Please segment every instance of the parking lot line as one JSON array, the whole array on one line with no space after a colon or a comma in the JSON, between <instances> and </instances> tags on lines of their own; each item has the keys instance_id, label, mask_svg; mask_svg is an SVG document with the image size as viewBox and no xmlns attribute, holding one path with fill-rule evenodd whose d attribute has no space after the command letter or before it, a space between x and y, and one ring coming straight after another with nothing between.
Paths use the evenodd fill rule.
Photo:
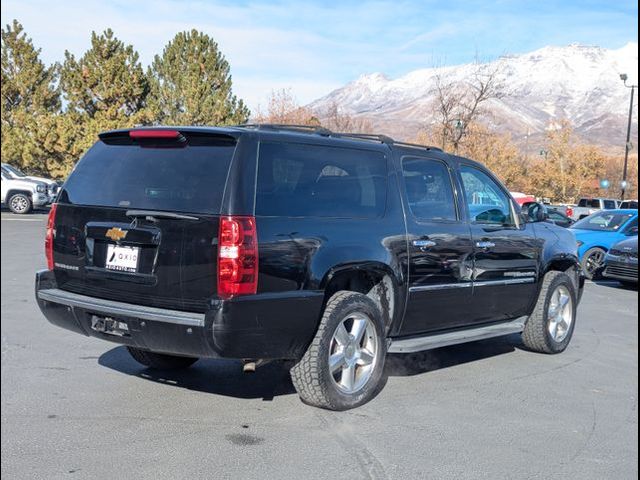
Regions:
<instances>
[{"instance_id":1,"label":"parking lot line","mask_svg":"<svg viewBox=\"0 0 640 480\"><path fill-rule=\"evenodd\" d=\"M3 215L2 219L1 217L2 221L9 221L28 222L41 222L45 219L41 218L14 218L4 217Z\"/></svg>"}]
</instances>

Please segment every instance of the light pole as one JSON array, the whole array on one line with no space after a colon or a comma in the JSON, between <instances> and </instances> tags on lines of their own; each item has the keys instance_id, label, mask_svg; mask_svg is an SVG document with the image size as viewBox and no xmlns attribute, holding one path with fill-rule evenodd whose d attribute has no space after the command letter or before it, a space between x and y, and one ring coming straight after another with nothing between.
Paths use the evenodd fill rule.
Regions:
<instances>
[{"instance_id":1,"label":"light pole","mask_svg":"<svg viewBox=\"0 0 640 480\"><path fill-rule=\"evenodd\" d=\"M628 77L626 73L622 73L624 74L620 74L620 79L623 80L625 87L631 88L630 103L627 130L624 161L623 168L623 176L621 184L621 200L624 200L625 196L625 191L627 187L627 180L628 158L629 151L631 147L630 138L633 107L634 95L634 90L639 86L635 85L627 85L627 81Z\"/></svg>"}]
</instances>

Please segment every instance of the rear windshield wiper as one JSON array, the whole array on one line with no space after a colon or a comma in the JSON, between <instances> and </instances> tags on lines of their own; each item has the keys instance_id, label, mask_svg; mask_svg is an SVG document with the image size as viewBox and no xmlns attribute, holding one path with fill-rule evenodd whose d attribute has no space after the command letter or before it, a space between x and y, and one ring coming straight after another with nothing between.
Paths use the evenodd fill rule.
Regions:
<instances>
[{"instance_id":1,"label":"rear windshield wiper","mask_svg":"<svg viewBox=\"0 0 640 480\"><path fill-rule=\"evenodd\" d=\"M169 219L192 220L201 220L197 217L172 212L162 211L140 210L126 210L126 216L137 218L146 218L150 220L161 218Z\"/></svg>"}]
</instances>

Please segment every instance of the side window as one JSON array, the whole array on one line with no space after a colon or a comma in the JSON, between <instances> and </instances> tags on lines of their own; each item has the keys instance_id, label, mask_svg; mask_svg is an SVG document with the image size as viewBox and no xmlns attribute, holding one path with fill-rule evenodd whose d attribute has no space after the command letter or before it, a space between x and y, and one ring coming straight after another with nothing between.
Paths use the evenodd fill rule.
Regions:
<instances>
[{"instance_id":1,"label":"side window","mask_svg":"<svg viewBox=\"0 0 640 480\"><path fill-rule=\"evenodd\" d=\"M636 229L636 233L637 233L638 223L638 217L637 217L634 219L626 225L625 229L625 233L632 233L633 230Z\"/></svg>"},{"instance_id":2,"label":"side window","mask_svg":"<svg viewBox=\"0 0 640 480\"><path fill-rule=\"evenodd\" d=\"M341 217L354 218L373 218L383 216L386 204L387 176L386 157L380 152L355 149L269 142L261 142L260 148L256 197L256 215L271 216Z\"/></svg>"},{"instance_id":3,"label":"side window","mask_svg":"<svg viewBox=\"0 0 640 480\"><path fill-rule=\"evenodd\" d=\"M614 200L604 200L604 209L612 210L617 208L616 203Z\"/></svg>"},{"instance_id":4,"label":"side window","mask_svg":"<svg viewBox=\"0 0 640 480\"><path fill-rule=\"evenodd\" d=\"M580 199L579 204L578 202L578 207L587 207L587 199Z\"/></svg>"},{"instance_id":5,"label":"side window","mask_svg":"<svg viewBox=\"0 0 640 480\"><path fill-rule=\"evenodd\" d=\"M512 214L511 203L509 198L495 181L479 169L463 165L460 169L461 176L465 193L465 198L468 208L471 221L477 223L487 224L514 225L514 220Z\"/></svg>"},{"instance_id":6,"label":"side window","mask_svg":"<svg viewBox=\"0 0 640 480\"><path fill-rule=\"evenodd\" d=\"M593 199L589 201L589 205L591 208L595 208L599 209L601 207L600 200L598 199Z\"/></svg>"},{"instance_id":7,"label":"side window","mask_svg":"<svg viewBox=\"0 0 640 480\"><path fill-rule=\"evenodd\" d=\"M420 220L456 220L457 218L452 184L449 172L445 164L439 161L415 157L404 157L402 161L403 176L409 208L415 217Z\"/></svg>"}]
</instances>

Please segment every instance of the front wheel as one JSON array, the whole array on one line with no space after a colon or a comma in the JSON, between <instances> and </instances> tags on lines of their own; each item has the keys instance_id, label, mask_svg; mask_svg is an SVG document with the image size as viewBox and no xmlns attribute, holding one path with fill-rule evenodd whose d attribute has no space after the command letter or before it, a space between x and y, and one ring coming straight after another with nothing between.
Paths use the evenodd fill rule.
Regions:
<instances>
[{"instance_id":1,"label":"front wheel","mask_svg":"<svg viewBox=\"0 0 640 480\"><path fill-rule=\"evenodd\" d=\"M386 349L382 316L376 304L367 296L356 292L340 291L331 297L326 306L316 335L301 360L290 370L293 383L302 400L310 405L333 410L345 410L359 406L369 401L379 392L383 385L383 374Z\"/></svg>"},{"instance_id":2,"label":"front wheel","mask_svg":"<svg viewBox=\"0 0 640 480\"><path fill-rule=\"evenodd\" d=\"M586 278L591 280L600 278L604 265L606 253L604 249L598 247L594 247L586 251L582 260L582 268L585 274Z\"/></svg>"},{"instance_id":3,"label":"front wheel","mask_svg":"<svg viewBox=\"0 0 640 480\"><path fill-rule=\"evenodd\" d=\"M28 214L32 209L33 205L30 197L26 194L18 193L11 196L8 202L8 206L11 211L16 214Z\"/></svg>"},{"instance_id":4,"label":"front wheel","mask_svg":"<svg viewBox=\"0 0 640 480\"><path fill-rule=\"evenodd\" d=\"M522 335L523 344L530 350L545 353L559 353L565 350L571 340L575 326L577 299L575 285L570 276L563 272L553 271L545 275L539 296L534 311L527 320Z\"/></svg>"}]
</instances>

